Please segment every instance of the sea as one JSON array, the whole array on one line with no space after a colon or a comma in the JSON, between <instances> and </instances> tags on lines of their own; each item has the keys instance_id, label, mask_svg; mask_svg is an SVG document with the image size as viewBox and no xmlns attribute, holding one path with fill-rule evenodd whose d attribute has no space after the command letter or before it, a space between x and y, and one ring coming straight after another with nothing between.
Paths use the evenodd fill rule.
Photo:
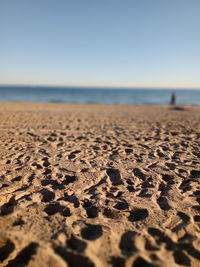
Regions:
<instances>
[{"instance_id":1,"label":"sea","mask_svg":"<svg viewBox=\"0 0 200 267\"><path fill-rule=\"evenodd\" d=\"M4 86L0 85L0 102L37 102L60 103L84 103L107 104L119 104L142 105L169 105L172 94L174 93L176 97L176 105L187 105L200 106L200 90L180 89L147 89L135 88L131 89L123 88L99 88L73 87L58 87L36 86Z\"/></svg>"}]
</instances>

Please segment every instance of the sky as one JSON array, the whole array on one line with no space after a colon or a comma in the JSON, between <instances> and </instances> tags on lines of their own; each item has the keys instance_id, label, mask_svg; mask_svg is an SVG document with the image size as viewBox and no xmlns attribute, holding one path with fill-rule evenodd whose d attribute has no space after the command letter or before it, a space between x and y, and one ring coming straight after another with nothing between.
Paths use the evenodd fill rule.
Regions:
<instances>
[{"instance_id":1,"label":"sky","mask_svg":"<svg viewBox=\"0 0 200 267\"><path fill-rule=\"evenodd\" d=\"M200 0L0 0L0 84L36 85L83 86L139 87L178 88L200 88Z\"/></svg>"}]
</instances>

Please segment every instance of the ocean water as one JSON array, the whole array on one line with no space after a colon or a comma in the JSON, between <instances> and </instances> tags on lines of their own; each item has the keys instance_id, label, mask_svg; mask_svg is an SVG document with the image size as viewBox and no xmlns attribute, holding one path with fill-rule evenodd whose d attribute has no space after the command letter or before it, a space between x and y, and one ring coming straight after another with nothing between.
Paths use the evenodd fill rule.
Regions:
<instances>
[{"instance_id":1,"label":"ocean water","mask_svg":"<svg viewBox=\"0 0 200 267\"><path fill-rule=\"evenodd\" d=\"M72 88L68 87L64 88L58 87L47 87L19 86L0 86L0 101L31 102L39 102L62 103L92 103L115 104L155 105L165 105L169 104L172 92L176 94L176 101L178 105L200 105L200 90L185 90L176 89L178 90L166 89L144 89L108 88Z\"/></svg>"}]
</instances>

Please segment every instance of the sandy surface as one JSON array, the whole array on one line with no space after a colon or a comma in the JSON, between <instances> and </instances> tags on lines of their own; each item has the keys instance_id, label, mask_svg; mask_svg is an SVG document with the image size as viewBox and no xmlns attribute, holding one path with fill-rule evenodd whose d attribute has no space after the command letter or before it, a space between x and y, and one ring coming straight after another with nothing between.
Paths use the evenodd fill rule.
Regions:
<instances>
[{"instance_id":1,"label":"sandy surface","mask_svg":"<svg viewBox=\"0 0 200 267\"><path fill-rule=\"evenodd\" d=\"M173 110L168 107L152 107L46 104L18 104L0 103L0 266L49 266L53 267L74 266L118 266L148 267L159 266L200 266L200 107L187 107L183 110Z\"/></svg>"}]
</instances>

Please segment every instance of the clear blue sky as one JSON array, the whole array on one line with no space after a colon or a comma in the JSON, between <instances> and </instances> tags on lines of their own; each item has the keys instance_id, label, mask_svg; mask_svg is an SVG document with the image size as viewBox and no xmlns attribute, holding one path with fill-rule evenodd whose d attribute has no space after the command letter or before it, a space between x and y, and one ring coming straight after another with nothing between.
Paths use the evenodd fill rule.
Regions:
<instances>
[{"instance_id":1,"label":"clear blue sky","mask_svg":"<svg viewBox=\"0 0 200 267\"><path fill-rule=\"evenodd\" d=\"M0 84L68 85L99 86L158 87L179 87L200 88L200 0L70 0L0 0Z\"/></svg>"}]
</instances>

